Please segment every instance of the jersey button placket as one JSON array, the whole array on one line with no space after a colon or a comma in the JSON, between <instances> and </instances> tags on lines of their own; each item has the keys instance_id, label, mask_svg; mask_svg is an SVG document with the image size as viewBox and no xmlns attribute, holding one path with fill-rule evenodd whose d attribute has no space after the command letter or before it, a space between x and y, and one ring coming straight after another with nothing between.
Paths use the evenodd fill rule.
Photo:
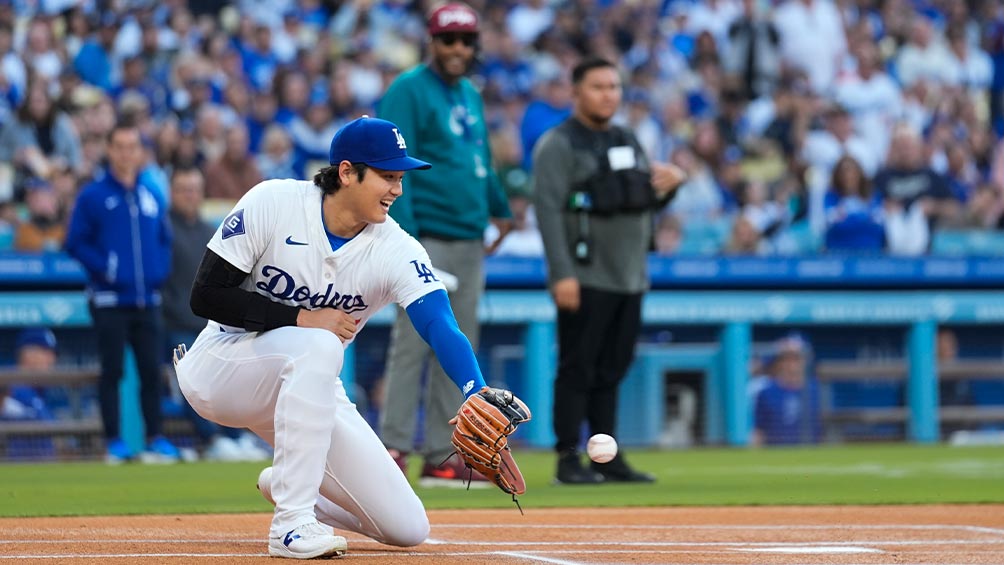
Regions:
<instances>
[{"instance_id":1,"label":"jersey button placket","mask_svg":"<svg viewBox=\"0 0 1004 565\"><path fill-rule=\"evenodd\" d=\"M334 278L334 274L336 263L335 259L332 257L327 257L324 262L323 272L323 276L325 280L331 280Z\"/></svg>"}]
</instances>

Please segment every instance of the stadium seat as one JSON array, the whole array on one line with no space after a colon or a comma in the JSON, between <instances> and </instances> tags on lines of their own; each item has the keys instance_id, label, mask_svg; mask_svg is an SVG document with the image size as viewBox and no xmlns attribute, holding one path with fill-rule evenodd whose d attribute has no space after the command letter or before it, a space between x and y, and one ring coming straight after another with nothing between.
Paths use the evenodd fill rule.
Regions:
<instances>
[{"instance_id":1,"label":"stadium seat","mask_svg":"<svg viewBox=\"0 0 1004 565\"><path fill-rule=\"evenodd\" d=\"M701 255L705 256L717 254L727 241L731 227L731 217L704 222L685 222L683 226L681 241L678 254L683 255Z\"/></svg>"},{"instance_id":2,"label":"stadium seat","mask_svg":"<svg viewBox=\"0 0 1004 565\"><path fill-rule=\"evenodd\" d=\"M931 253L935 255L966 256L1004 256L1004 233L988 230L944 230L936 230L932 236Z\"/></svg>"}]
</instances>

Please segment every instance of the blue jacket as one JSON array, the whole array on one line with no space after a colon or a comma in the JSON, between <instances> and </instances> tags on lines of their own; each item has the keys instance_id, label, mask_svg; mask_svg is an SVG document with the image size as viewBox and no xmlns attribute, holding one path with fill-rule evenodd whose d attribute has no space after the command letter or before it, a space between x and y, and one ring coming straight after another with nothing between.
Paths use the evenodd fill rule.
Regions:
<instances>
[{"instance_id":1,"label":"blue jacket","mask_svg":"<svg viewBox=\"0 0 1004 565\"><path fill-rule=\"evenodd\" d=\"M755 401L754 414L754 427L763 433L766 445L775 445L817 443L822 439L822 429L818 391L814 380L807 377L804 387L796 390L785 388L772 378L759 393Z\"/></svg>"},{"instance_id":2,"label":"blue jacket","mask_svg":"<svg viewBox=\"0 0 1004 565\"><path fill-rule=\"evenodd\" d=\"M106 170L104 175L83 187L77 199L65 241L65 250L80 262L89 275L88 290L92 304L96 307L136 306L143 307L161 304L160 289L170 271L172 237L165 204L143 175L139 176L134 190L128 190Z\"/></svg>"},{"instance_id":3,"label":"blue jacket","mask_svg":"<svg viewBox=\"0 0 1004 565\"><path fill-rule=\"evenodd\" d=\"M100 88L107 93L112 87L113 66L110 54L97 40L92 39L84 42L73 62L73 68L84 81Z\"/></svg>"}]
</instances>

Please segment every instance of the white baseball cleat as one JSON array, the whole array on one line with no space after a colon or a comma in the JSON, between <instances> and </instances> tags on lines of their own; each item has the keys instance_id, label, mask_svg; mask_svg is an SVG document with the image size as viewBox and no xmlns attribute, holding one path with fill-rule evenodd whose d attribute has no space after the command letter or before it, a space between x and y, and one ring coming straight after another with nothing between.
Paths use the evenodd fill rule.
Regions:
<instances>
[{"instance_id":1,"label":"white baseball cleat","mask_svg":"<svg viewBox=\"0 0 1004 565\"><path fill-rule=\"evenodd\" d=\"M274 506L275 503L271 493L272 467L270 466L263 469L260 473L257 482L257 488L265 499Z\"/></svg>"},{"instance_id":2,"label":"white baseball cleat","mask_svg":"<svg viewBox=\"0 0 1004 565\"><path fill-rule=\"evenodd\" d=\"M347 540L343 537L334 535L333 529L315 521L297 527L280 537L269 538L269 556L274 557L297 559L308 559L338 557L344 555L347 551Z\"/></svg>"}]
</instances>

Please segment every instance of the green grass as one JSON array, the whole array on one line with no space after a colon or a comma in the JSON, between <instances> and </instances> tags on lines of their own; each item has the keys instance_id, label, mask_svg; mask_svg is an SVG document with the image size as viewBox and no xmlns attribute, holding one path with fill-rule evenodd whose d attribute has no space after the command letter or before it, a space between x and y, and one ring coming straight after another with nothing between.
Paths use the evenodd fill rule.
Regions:
<instances>
[{"instance_id":1,"label":"green grass","mask_svg":"<svg viewBox=\"0 0 1004 565\"><path fill-rule=\"evenodd\" d=\"M795 449L748 450L738 449L698 449L683 451L630 451L630 460L637 467L657 473L658 481L655 485L608 485L585 487L551 486L555 456L549 452L518 450L516 455L528 482L528 493L519 499L525 508L576 506L755 505L970 503L1004 503L1004 448L894 445L893 444ZM228 512L268 512L270 508L253 487L261 464L198 463L169 466L127 465L113 468L98 463L0 465L0 516L43 516ZM497 490L416 489L428 508L511 508L512 500ZM416 458L411 466L415 472L420 463Z\"/></svg>"}]
</instances>

